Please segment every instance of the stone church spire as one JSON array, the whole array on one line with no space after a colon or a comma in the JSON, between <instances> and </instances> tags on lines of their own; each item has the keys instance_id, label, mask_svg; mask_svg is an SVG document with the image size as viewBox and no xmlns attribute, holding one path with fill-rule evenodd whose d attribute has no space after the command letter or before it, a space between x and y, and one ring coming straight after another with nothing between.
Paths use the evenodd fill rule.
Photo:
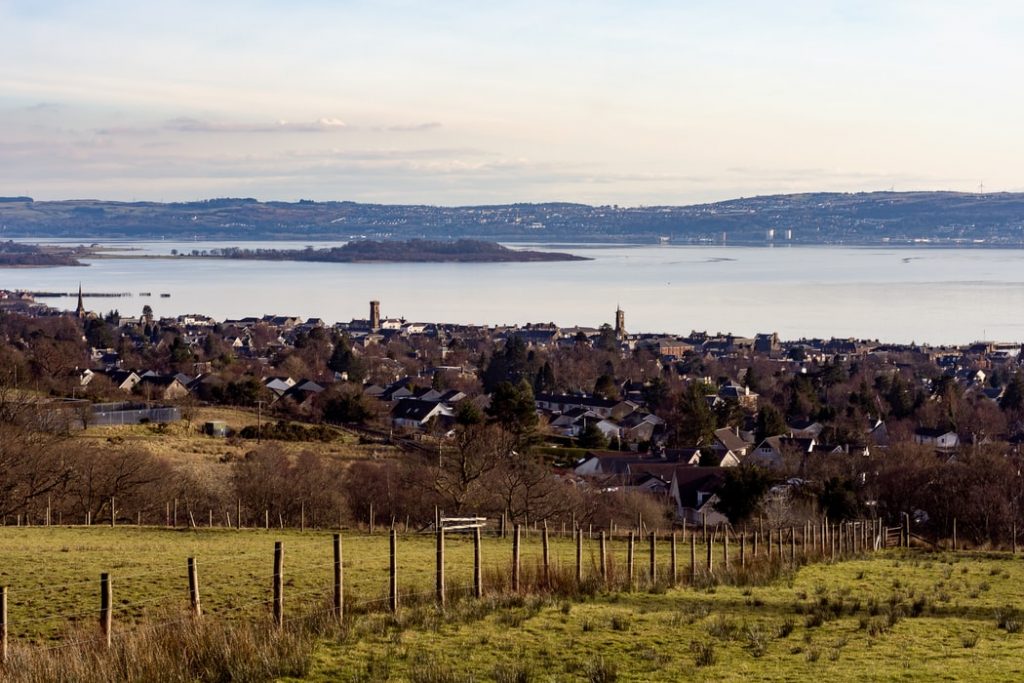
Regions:
<instances>
[{"instance_id":1,"label":"stone church spire","mask_svg":"<svg viewBox=\"0 0 1024 683\"><path fill-rule=\"evenodd\" d=\"M78 318L83 319L86 317L86 312L84 306L81 283L79 285L77 306L76 310L76 314Z\"/></svg>"}]
</instances>

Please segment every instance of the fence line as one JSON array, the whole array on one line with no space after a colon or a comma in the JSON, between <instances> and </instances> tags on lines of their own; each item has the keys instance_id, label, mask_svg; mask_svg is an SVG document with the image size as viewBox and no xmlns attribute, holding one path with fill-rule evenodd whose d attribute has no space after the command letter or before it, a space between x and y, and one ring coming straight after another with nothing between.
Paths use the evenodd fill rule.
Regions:
<instances>
[{"instance_id":1,"label":"fence line","mask_svg":"<svg viewBox=\"0 0 1024 683\"><path fill-rule=\"evenodd\" d=\"M114 588L159 574L167 577L168 569L154 569L121 576L106 571L100 575L99 635L42 648L55 649L81 643L111 642L119 635L115 618L142 606L179 601L196 619L205 612L219 617L256 608L266 609L279 629L296 600L314 597L339 620L349 611L360 611L378 607L397 613L406 601L430 596L443 609L449 596L476 597L492 594L555 590L578 590L595 583L632 590L639 586L695 584L708 580L735 580L756 565L780 569L795 568L809 562L837 561L894 546L893 535L898 535L899 547L907 547L917 538L906 519L899 527L886 528L877 520L811 523L764 532L735 531L727 526L707 527L706 555L698 561L699 533L689 533L691 572L680 572L676 535L660 537L652 530L639 540L634 529L614 538L602 528L595 539L581 529L554 545L545 528L533 553L524 553L523 525L515 524L510 539L488 548L489 558L482 558L479 527L470 535L455 535L461 556L472 547L472 572L466 567L467 557L459 557L459 582L446 582L449 563L445 536L453 533L442 526L436 530L435 584L433 590L410 590L398 582L403 541L394 528L389 531L390 552L386 564L379 559L350 553L360 541L382 538L374 534L345 535L349 556L341 556L341 534L332 534L332 546L324 545L324 561L306 559L290 565L282 541L276 541L273 557L256 553L189 557L170 577L182 587L128 602L115 603ZM266 561L255 580L265 581L270 598L241 598L241 604L216 605L217 582L207 582L205 595L212 600L205 611L199 598L200 572L238 561ZM10 621L9 596L27 597L96 583L93 579L25 590L2 588L0 604L0 658L5 656L11 627L81 619L98 613L94 611L21 618L17 611L28 604L16 605L16 621ZM380 596L345 600L345 570L381 571ZM292 584L295 578L315 576L320 578L313 587L299 589ZM636 556L636 541L647 542L647 558Z\"/></svg>"}]
</instances>

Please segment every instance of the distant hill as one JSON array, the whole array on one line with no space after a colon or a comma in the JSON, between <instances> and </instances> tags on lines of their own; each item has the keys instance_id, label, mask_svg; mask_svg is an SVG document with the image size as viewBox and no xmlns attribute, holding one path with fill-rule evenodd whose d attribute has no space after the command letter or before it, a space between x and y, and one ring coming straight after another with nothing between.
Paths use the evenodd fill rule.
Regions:
<instances>
[{"instance_id":1,"label":"distant hill","mask_svg":"<svg viewBox=\"0 0 1024 683\"><path fill-rule=\"evenodd\" d=\"M925 240L946 244L979 244L999 246L1024 246L1024 193L878 192L849 194L821 193L764 196L688 206L617 207L566 203L520 204L455 207L365 204L350 202L263 202L249 198L225 198L186 203L114 202L96 200L34 201L27 197L11 197L0 200L0 238L29 237L167 239L440 239L473 238L488 240L556 242L653 242L664 236L677 243L754 243L856 244L903 243Z\"/></svg>"}]
</instances>

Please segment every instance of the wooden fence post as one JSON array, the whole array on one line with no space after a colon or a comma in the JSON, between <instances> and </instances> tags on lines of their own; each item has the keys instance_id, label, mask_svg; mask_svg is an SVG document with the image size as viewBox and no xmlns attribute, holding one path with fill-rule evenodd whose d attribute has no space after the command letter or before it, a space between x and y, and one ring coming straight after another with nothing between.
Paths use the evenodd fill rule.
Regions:
<instances>
[{"instance_id":1,"label":"wooden fence post","mask_svg":"<svg viewBox=\"0 0 1024 683\"><path fill-rule=\"evenodd\" d=\"M657 567L656 544L656 531L651 531L649 536L650 540L649 555L649 580L652 585L657 581Z\"/></svg>"},{"instance_id":2,"label":"wooden fence post","mask_svg":"<svg viewBox=\"0 0 1024 683\"><path fill-rule=\"evenodd\" d=\"M340 533L334 533L333 538L333 609L335 618L340 621L343 619L344 613L343 570L342 542Z\"/></svg>"},{"instance_id":3,"label":"wooden fence post","mask_svg":"<svg viewBox=\"0 0 1024 683\"><path fill-rule=\"evenodd\" d=\"M577 586L581 585L583 581L583 532L581 528L576 530L576 580Z\"/></svg>"},{"instance_id":4,"label":"wooden fence post","mask_svg":"<svg viewBox=\"0 0 1024 683\"><path fill-rule=\"evenodd\" d=\"M373 503L371 502L369 503L368 518L368 532L371 536L374 532L374 526L375 520Z\"/></svg>"},{"instance_id":5,"label":"wooden fence post","mask_svg":"<svg viewBox=\"0 0 1024 683\"><path fill-rule=\"evenodd\" d=\"M187 558L188 582L191 609L194 616L198 617L202 616L196 561L194 557Z\"/></svg>"},{"instance_id":6,"label":"wooden fence post","mask_svg":"<svg viewBox=\"0 0 1024 683\"><path fill-rule=\"evenodd\" d=\"M477 526L474 530L474 576L473 580L474 586L474 594L477 599L482 598L482 574L481 551L481 530Z\"/></svg>"},{"instance_id":7,"label":"wooden fence post","mask_svg":"<svg viewBox=\"0 0 1024 683\"><path fill-rule=\"evenodd\" d=\"M116 525L116 518L115 497L111 496L110 501L111 514L110 525L113 529ZM49 517L49 510L46 515ZM49 523L47 519L47 526Z\"/></svg>"},{"instance_id":8,"label":"wooden fence post","mask_svg":"<svg viewBox=\"0 0 1024 683\"><path fill-rule=\"evenodd\" d=\"M608 578L606 535L606 531L602 530L599 533L599 556L600 574L602 581L606 583Z\"/></svg>"},{"instance_id":9,"label":"wooden fence post","mask_svg":"<svg viewBox=\"0 0 1024 683\"><path fill-rule=\"evenodd\" d=\"M545 586L550 586L550 561L549 534L547 522L545 519L543 526L542 535L543 569Z\"/></svg>"},{"instance_id":10,"label":"wooden fence post","mask_svg":"<svg viewBox=\"0 0 1024 683\"><path fill-rule=\"evenodd\" d=\"M714 539L713 535L707 538L706 557L706 568L710 576L713 571L713 547Z\"/></svg>"},{"instance_id":11,"label":"wooden fence post","mask_svg":"<svg viewBox=\"0 0 1024 683\"><path fill-rule=\"evenodd\" d=\"M284 584L283 571L283 545L281 541L276 541L274 547L273 586L273 617L275 625L279 628L283 627L283 588Z\"/></svg>"},{"instance_id":12,"label":"wooden fence post","mask_svg":"<svg viewBox=\"0 0 1024 683\"><path fill-rule=\"evenodd\" d=\"M397 530L391 527L390 534L389 587L389 604L391 612L397 614L399 607L397 565Z\"/></svg>"},{"instance_id":13,"label":"wooden fence post","mask_svg":"<svg viewBox=\"0 0 1024 683\"><path fill-rule=\"evenodd\" d=\"M444 558L445 554L444 545L444 531L443 526L438 526L436 530L436 599L439 606L444 607L446 602L445 587Z\"/></svg>"},{"instance_id":14,"label":"wooden fence post","mask_svg":"<svg viewBox=\"0 0 1024 683\"><path fill-rule=\"evenodd\" d=\"M958 549L957 536L957 521L954 516L952 523L952 544L953 550L955 553Z\"/></svg>"},{"instance_id":15,"label":"wooden fence post","mask_svg":"<svg viewBox=\"0 0 1024 683\"><path fill-rule=\"evenodd\" d=\"M8 587L3 585L0 589L0 665L5 665L8 660L8 612L7 608L8 598Z\"/></svg>"},{"instance_id":16,"label":"wooden fence post","mask_svg":"<svg viewBox=\"0 0 1024 683\"><path fill-rule=\"evenodd\" d=\"M305 506L303 500L300 504L300 531L305 532Z\"/></svg>"},{"instance_id":17,"label":"wooden fence post","mask_svg":"<svg viewBox=\"0 0 1024 683\"><path fill-rule=\"evenodd\" d=\"M701 513L703 536L703 540L706 545L708 542L708 533L706 513L704 512Z\"/></svg>"},{"instance_id":18,"label":"wooden fence post","mask_svg":"<svg viewBox=\"0 0 1024 683\"><path fill-rule=\"evenodd\" d=\"M511 587L513 592L519 592L520 588L520 535L521 533L520 524L516 523L513 528L512 568Z\"/></svg>"},{"instance_id":19,"label":"wooden fence post","mask_svg":"<svg viewBox=\"0 0 1024 683\"><path fill-rule=\"evenodd\" d=\"M754 530L753 537L753 544L752 551L755 561L758 556L759 536L759 532Z\"/></svg>"},{"instance_id":20,"label":"wooden fence post","mask_svg":"<svg viewBox=\"0 0 1024 683\"><path fill-rule=\"evenodd\" d=\"M723 566L727 571L729 568L729 531L728 527L723 529Z\"/></svg>"},{"instance_id":21,"label":"wooden fence post","mask_svg":"<svg viewBox=\"0 0 1024 683\"><path fill-rule=\"evenodd\" d=\"M740 533L740 543L739 550L740 564L741 568L746 568L746 535L745 531Z\"/></svg>"},{"instance_id":22,"label":"wooden fence post","mask_svg":"<svg viewBox=\"0 0 1024 683\"><path fill-rule=\"evenodd\" d=\"M629 589L631 590L633 586L634 576L634 564L635 542L635 533L631 530L629 533L627 543L627 576L629 584Z\"/></svg>"},{"instance_id":23,"label":"wooden fence post","mask_svg":"<svg viewBox=\"0 0 1024 683\"><path fill-rule=\"evenodd\" d=\"M672 585L676 585L678 581L677 544L676 532L673 531L671 535L670 546L670 578Z\"/></svg>"},{"instance_id":24,"label":"wooden fence post","mask_svg":"<svg viewBox=\"0 0 1024 683\"><path fill-rule=\"evenodd\" d=\"M500 537L504 539L507 537L507 520L506 513L502 512L500 520Z\"/></svg>"},{"instance_id":25,"label":"wooden fence post","mask_svg":"<svg viewBox=\"0 0 1024 683\"><path fill-rule=\"evenodd\" d=\"M691 533L690 538L690 566L691 584L696 583L697 573L696 548L695 541L695 534Z\"/></svg>"},{"instance_id":26,"label":"wooden fence post","mask_svg":"<svg viewBox=\"0 0 1024 683\"><path fill-rule=\"evenodd\" d=\"M911 544L911 522L909 513L904 513L905 517L905 528L906 548L909 549Z\"/></svg>"},{"instance_id":27,"label":"wooden fence post","mask_svg":"<svg viewBox=\"0 0 1024 683\"><path fill-rule=\"evenodd\" d=\"M110 648L112 644L112 598L110 576L108 573L101 573L101 595L100 618L100 624L102 632L105 638L106 647Z\"/></svg>"}]
</instances>

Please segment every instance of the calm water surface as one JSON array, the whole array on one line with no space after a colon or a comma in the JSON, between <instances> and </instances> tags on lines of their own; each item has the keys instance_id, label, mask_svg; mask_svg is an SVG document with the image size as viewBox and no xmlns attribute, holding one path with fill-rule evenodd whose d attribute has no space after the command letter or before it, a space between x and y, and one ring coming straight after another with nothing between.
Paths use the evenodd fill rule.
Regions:
<instances>
[{"instance_id":1,"label":"calm water surface","mask_svg":"<svg viewBox=\"0 0 1024 683\"><path fill-rule=\"evenodd\" d=\"M366 317L369 299L380 299L383 315L413 320L487 324L545 322L594 326L613 321L616 304L625 310L628 330L685 333L693 329L742 334L776 331L785 338L851 336L902 342L961 343L983 338L1010 341L1024 341L1024 250L905 248L663 246L569 245L557 249L591 257L592 261L553 263L460 264L347 264L167 259L128 260L96 259L84 268L0 269L0 288L60 291L76 291L80 280L86 291L133 292L132 298L86 300L86 308L103 312L116 307L123 314L138 314L147 302L159 316L198 312L221 318L271 313L323 318L331 322ZM308 243L170 242L117 243L117 248L158 255L229 246L301 248ZM46 299L51 305L74 308L74 299Z\"/></svg>"}]
</instances>

